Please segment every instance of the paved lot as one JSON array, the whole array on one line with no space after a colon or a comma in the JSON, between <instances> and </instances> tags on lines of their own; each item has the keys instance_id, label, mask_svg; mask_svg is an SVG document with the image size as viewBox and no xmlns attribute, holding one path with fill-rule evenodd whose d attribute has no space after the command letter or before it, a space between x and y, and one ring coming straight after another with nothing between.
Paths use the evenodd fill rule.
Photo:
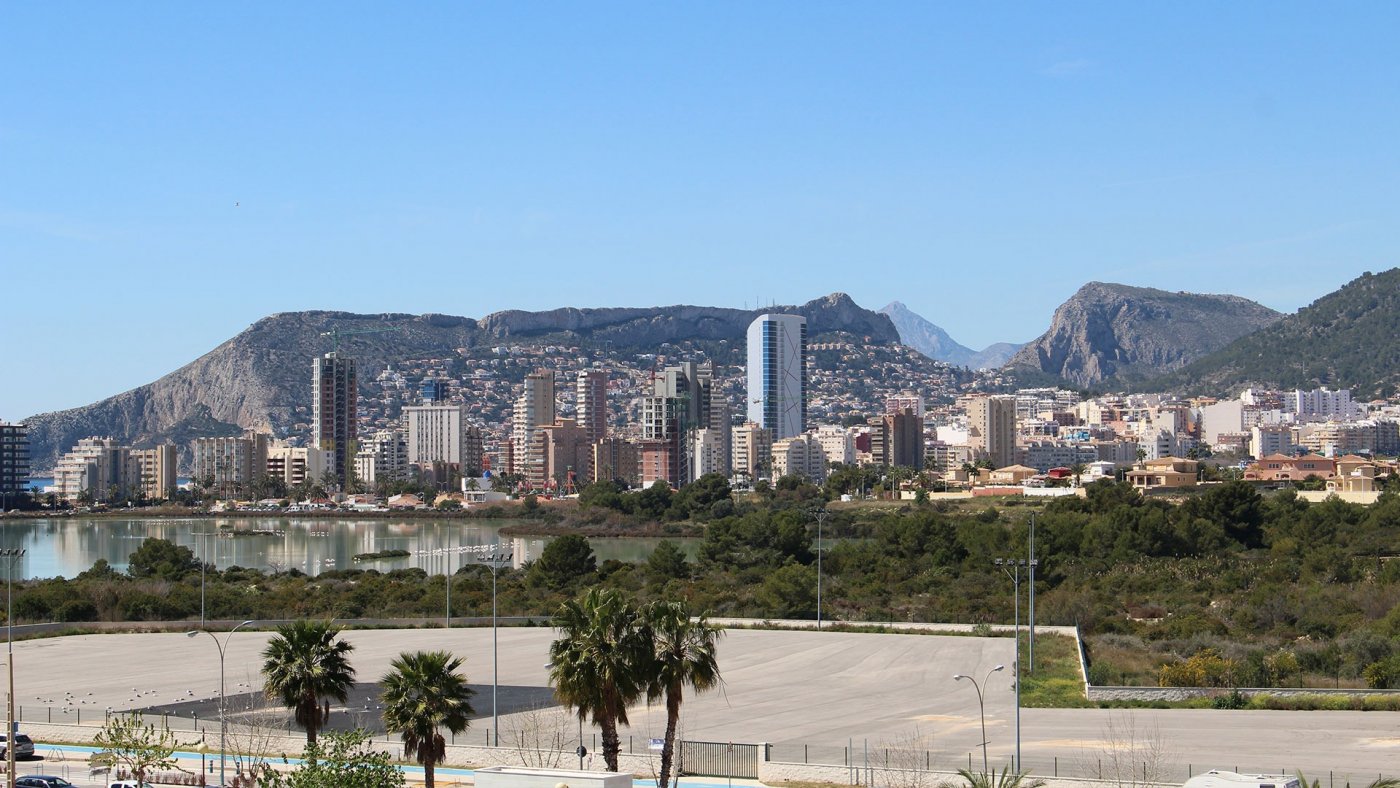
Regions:
<instances>
[{"instance_id":1,"label":"paved lot","mask_svg":"<svg viewBox=\"0 0 1400 788\"><path fill-rule=\"evenodd\" d=\"M976 693L970 683L953 681L954 672L984 676L994 665L1011 663L1011 643L1008 639L855 633L731 630L720 645L723 690L685 700L682 736L695 740L775 743L775 756L798 761L804 754L814 762L880 762L885 748L923 750L934 764L966 766L969 753L979 762L980 720ZM1185 778L1186 768L1302 769L1325 778L1329 770L1355 775L1400 774L1400 714L1373 712L1235 712L1196 710L1027 710L1021 713L1023 760L1038 772L1085 773L1141 758L1140 748L1104 745L1107 725L1134 729L1139 740L1158 730L1166 758ZM202 701L207 720L218 690L218 652L209 637L188 638L180 634L122 634L67 637L15 643L17 700L28 719L43 720L42 707L78 709L95 717L104 709L163 707ZM361 680L377 681L400 651L447 648L466 658L467 675L479 691L472 737L490 728L491 629L371 630L347 632ZM500 629L500 685L514 689L502 693L502 734L526 724L531 712L504 713L542 700L551 630L540 628ZM1014 742L1014 697L1007 672L993 674L985 693L989 758L996 762L1010 757ZM230 696L255 691L265 633L238 632L228 645L227 678ZM664 712L643 707L632 710L631 745L640 751L648 737L662 735ZM555 715L553 725L567 725L570 739L577 736L576 724ZM374 697L365 693L355 703L362 712Z\"/></svg>"}]
</instances>

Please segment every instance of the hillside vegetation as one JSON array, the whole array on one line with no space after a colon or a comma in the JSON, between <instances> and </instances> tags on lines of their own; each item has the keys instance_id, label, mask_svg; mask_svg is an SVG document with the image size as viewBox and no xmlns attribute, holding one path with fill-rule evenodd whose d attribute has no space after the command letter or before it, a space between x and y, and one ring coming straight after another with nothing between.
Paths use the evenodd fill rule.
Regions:
<instances>
[{"instance_id":1,"label":"hillside vegetation","mask_svg":"<svg viewBox=\"0 0 1400 788\"><path fill-rule=\"evenodd\" d=\"M1143 384L1142 390L1235 396L1242 388L1253 385L1278 388L1350 388L1356 398L1393 396L1400 381L1400 268L1377 274L1367 273L1314 303L1175 372Z\"/></svg>"}]
</instances>

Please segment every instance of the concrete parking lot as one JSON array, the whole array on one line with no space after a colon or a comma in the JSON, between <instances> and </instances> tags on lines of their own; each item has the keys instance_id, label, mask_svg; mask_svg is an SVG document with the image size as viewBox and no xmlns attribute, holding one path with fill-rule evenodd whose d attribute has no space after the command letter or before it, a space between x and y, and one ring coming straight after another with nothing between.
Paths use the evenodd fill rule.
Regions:
<instances>
[{"instance_id":1,"label":"concrete parking lot","mask_svg":"<svg viewBox=\"0 0 1400 788\"><path fill-rule=\"evenodd\" d=\"M983 677L994 665L1012 663L1009 639L901 634L731 630L719 646L724 688L684 701L682 735L693 740L773 743L776 758L832 762L878 760L887 748L923 751L934 765L967 766L969 756L980 762L981 721L976 693L970 683L953 681L955 672ZM1108 750L1124 751L1125 744L1105 744L1106 727L1133 728L1138 739L1157 737L1165 756L1179 771L1237 767L1248 770L1302 769L1325 778L1329 770L1356 775L1400 774L1400 714L1375 712L1290 712L1171 710L1026 709L1020 713L1023 762L1037 771L1070 773L1101 768ZM210 720L218 692L219 653L208 635L189 638L182 634L108 634L16 642L16 695L27 719L41 720L45 709L80 709L93 720L105 709L162 708L188 709L196 702ZM348 631L361 681L377 681L401 650L448 649L466 658L467 675L479 691L471 737L490 729L491 629ZM502 700L502 731L547 696L546 661L552 630L541 628L499 629ZM985 693L989 759L1004 762L1014 750L1014 698L1009 671L993 674ZM231 636L226 654L229 696L256 691L265 633L242 631ZM645 739L662 735L664 711L643 706L633 709L624 747L644 748ZM372 693L357 697L360 723L373 719Z\"/></svg>"}]
</instances>

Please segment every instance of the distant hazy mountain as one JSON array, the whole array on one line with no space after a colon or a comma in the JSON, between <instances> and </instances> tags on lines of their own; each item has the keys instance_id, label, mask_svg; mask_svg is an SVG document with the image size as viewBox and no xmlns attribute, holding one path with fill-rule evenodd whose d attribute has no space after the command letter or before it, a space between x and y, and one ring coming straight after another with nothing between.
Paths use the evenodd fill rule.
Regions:
<instances>
[{"instance_id":1,"label":"distant hazy mountain","mask_svg":"<svg viewBox=\"0 0 1400 788\"><path fill-rule=\"evenodd\" d=\"M1144 382L1139 388L1152 391L1170 391L1236 396L1241 389L1252 385L1274 388L1350 388L1356 398L1393 396L1400 385L1400 268L1376 274L1367 273L1303 308L1200 359L1170 375Z\"/></svg>"},{"instance_id":2,"label":"distant hazy mountain","mask_svg":"<svg viewBox=\"0 0 1400 788\"><path fill-rule=\"evenodd\" d=\"M945 330L906 307L902 302L894 301L879 311L891 319L898 330L901 342L933 359L974 369L1001 367L1022 345L1010 343L996 343L980 351L975 351L955 341Z\"/></svg>"},{"instance_id":3,"label":"distant hazy mountain","mask_svg":"<svg viewBox=\"0 0 1400 788\"><path fill-rule=\"evenodd\" d=\"M973 369L995 369L1004 365L1027 343L1017 343L999 342L988 346L981 351L974 353L970 361L965 365Z\"/></svg>"},{"instance_id":4,"label":"distant hazy mountain","mask_svg":"<svg viewBox=\"0 0 1400 788\"><path fill-rule=\"evenodd\" d=\"M845 294L837 293L800 305L748 310L693 306L639 308L563 309L541 312L505 311L477 319L435 314L361 314L321 311L278 313L263 319L198 359L153 382L87 406L27 418L32 466L37 472L50 469L60 455L85 436L109 436L136 446L171 440L184 452L194 437L236 434L245 427L281 431L308 417L312 358L332 348L323 332L394 326L395 331L344 335L339 347L357 359L360 371L378 370L405 359L454 355L456 349L509 343L534 344L558 343L610 348L624 353L655 352L663 343L687 340L723 340L742 348L748 326L760 312L789 312L807 316L809 338L841 333L872 344L898 344L899 336L889 317L859 307ZM361 385L369 385L370 376L362 372Z\"/></svg>"},{"instance_id":5,"label":"distant hazy mountain","mask_svg":"<svg viewBox=\"0 0 1400 788\"><path fill-rule=\"evenodd\" d=\"M1191 294L1091 281L1057 309L1048 332L1018 351L1006 366L1052 374L1078 386L1092 386L1108 381L1138 381L1177 369L1279 320L1281 314L1252 301L1233 295Z\"/></svg>"}]
</instances>

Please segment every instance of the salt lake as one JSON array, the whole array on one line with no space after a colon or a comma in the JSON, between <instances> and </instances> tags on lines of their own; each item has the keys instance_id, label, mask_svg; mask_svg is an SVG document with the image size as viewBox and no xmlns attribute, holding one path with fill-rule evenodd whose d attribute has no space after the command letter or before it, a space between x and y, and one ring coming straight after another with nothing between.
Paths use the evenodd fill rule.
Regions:
<instances>
[{"instance_id":1,"label":"salt lake","mask_svg":"<svg viewBox=\"0 0 1400 788\"><path fill-rule=\"evenodd\" d=\"M358 568L384 571L417 566L432 574L451 572L474 559L474 554L462 548L491 545L511 554L515 567L539 557L549 537L513 537L500 534L501 528L521 522L508 519L491 520L377 519L272 516L186 519L174 518L52 518L0 520L0 547L26 548L26 555L16 563L15 578L73 577L103 558L115 569L125 570L129 556L146 538L162 538L192 549L200 558L221 569L236 565L267 571L297 569L310 575L330 570ZM643 561L662 539L646 537L590 538L597 560ZM354 555L388 550L408 550L407 557L356 562ZM692 554L699 540L672 537L671 541Z\"/></svg>"}]
</instances>

